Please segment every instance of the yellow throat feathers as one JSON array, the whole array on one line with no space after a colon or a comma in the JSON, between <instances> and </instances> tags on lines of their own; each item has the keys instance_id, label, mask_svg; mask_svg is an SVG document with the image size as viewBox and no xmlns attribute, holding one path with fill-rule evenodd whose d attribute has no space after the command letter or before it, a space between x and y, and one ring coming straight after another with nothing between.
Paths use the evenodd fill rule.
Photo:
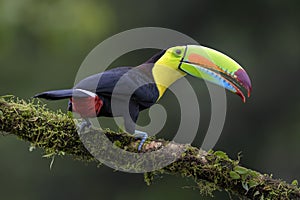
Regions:
<instances>
[{"instance_id":1,"label":"yellow throat feathers","mask_svg":"<svg viewBox=\"0 0 300 200\"><path fill-rule=\"evenodd\" d=\"M159 96L158 100L160 99L165 92L167 88L171 85L176 81L186 75L186 73L176 68L175 68L165 65L159 63L155 63L152 70L153 77L159 91Z\"/></svg>"}]
</instances>

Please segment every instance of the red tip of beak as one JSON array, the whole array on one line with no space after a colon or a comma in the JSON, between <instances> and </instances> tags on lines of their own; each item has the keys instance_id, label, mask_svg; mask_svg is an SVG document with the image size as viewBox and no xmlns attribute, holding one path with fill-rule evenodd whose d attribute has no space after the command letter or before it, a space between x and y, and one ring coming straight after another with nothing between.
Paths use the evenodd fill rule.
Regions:
<instances>
[{"instance_id":1,"label":"red tip of beak","mask_svg":"<svg viewBox=\"0 0 300 200\"><path fill-rule=\"evenodd\" d=\"M247 91L248 93L248 97L250 97L252 89L251 81L248 75L245 70L241 69L240 69L236 71L235 74L236 75L238 80L241 84ZM243 97L243 101L245 102L245 100Z\"/></svg>"},{"instance_id":2,"label":"red tip of beak","mask_svg":"<svg viewBox=\"0 0 300 200\"><path fill-rule=\"evenodd\" d=\"M242 99L243 103L247 102L246 101L246 98L243 93L239 90L238 89L236 94L240 96Z\"/></svg>"}]
</instances>

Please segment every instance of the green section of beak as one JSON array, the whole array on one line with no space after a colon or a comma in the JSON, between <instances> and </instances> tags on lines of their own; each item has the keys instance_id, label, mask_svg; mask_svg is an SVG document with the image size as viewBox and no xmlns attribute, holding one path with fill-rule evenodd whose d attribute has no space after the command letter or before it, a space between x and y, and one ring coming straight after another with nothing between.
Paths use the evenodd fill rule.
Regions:
<instances>
[{"instance_id":1,"label":"green section of beak","mask_svg":"<svg viewBox=\"0 0 300 200\"><path fill-rule=\"evenodd\" d=\"M183 58L181 62L180 69L191 75L208 81L218 85L232 92L237 94L242 97L243 101L245 101L245 97L239 88L245 88L248 92L248 96L250 96L251 88L251 82L248 75L245 71L239 64L229 57L222 53L212 49L206 47L195 45L187 45L185 53Z\"/></svg>"}]
</instances>

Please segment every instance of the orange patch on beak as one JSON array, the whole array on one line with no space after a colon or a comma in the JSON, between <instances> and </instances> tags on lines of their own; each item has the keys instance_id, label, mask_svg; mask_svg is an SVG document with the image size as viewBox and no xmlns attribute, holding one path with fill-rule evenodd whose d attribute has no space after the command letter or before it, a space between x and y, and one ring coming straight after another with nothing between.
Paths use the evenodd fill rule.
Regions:
<instances>
[{"instance_id":1,"label":"orange patch on beak","mask_svg":"<svg viewBox=\"0 0 300 200\"><path fill-rule=\"evenodd\" d=\"M196 54L193 53L188 56L188 61L191 63L199 65L204 67L213 69L219 71L220 71L220 68L208 59L204 57L197 54Z\"/></svg>"}]
</instances>

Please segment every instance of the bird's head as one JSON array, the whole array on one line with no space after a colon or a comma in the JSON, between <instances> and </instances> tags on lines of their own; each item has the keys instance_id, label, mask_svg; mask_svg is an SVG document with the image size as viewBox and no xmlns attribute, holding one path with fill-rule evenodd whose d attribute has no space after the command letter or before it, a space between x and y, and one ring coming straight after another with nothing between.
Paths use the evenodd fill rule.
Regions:
<instances>
[{"instance_id":1,"label":"bird's head","mask_svg":"<svg viewBox=\"0 0 300 200\"><path fill-rule=\"evenodd\" d=\"M187 74L195 77L200 78L213 83L222 87L240 96L245 103L246 98L241 89L244 88L247 92L249 98L252 89L251 82L249 77L245 70L236 62L232 59L224 54L213 49L197 45L187 45L185 46L180 46L172 47L166 50L163 55L159 58L155 64L162 66L166 66L179 72L183 76Z\"/></svg>"}]
</instances>

